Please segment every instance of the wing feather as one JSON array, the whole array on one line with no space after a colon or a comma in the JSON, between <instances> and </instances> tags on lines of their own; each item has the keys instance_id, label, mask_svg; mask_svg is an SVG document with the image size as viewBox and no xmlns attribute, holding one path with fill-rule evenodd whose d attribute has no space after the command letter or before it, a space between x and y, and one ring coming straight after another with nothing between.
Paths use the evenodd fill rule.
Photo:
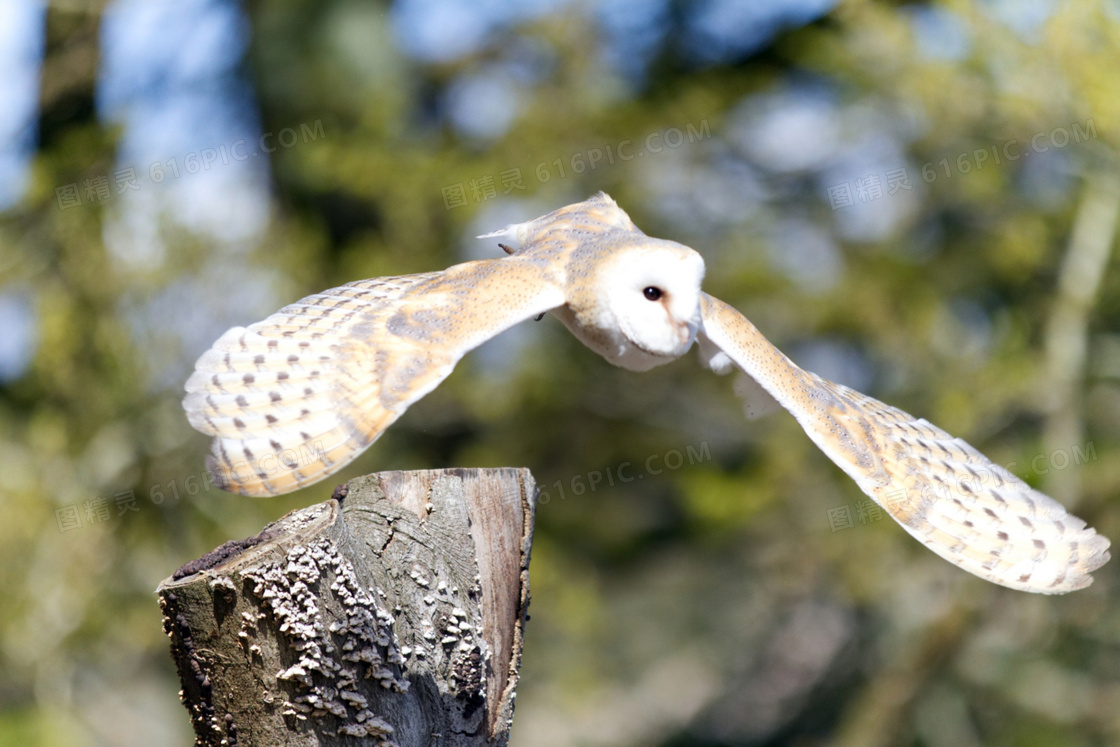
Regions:
<instances>
[{"instance_id":1,"label":"wing feather","mask_svg":"<svg viewBox=\"0 0 1120 747\"><path fill-rule=\"evenodd\" d=\"M540 265L522 258L513 257L460 264L441 272L363 280L307 297L286 307L259 323L226 331L197 361L183 404L191 425L214 438L208 465L217 484L230 491L259 496L286 493L319 481L352 461L413 403L439 385L465 353L516 323L564 304L564 294Z\"/></svg>"},{"instance_id":2,"label":"wing feather","mask_svg":"<svg viewBox=\"0 0 1120 747\"><path fill-rule=\"evenodd\" d=\"M802 370L777 349L736 309L703 293L701 351L713 368L726 367L728 359L762 386L793 415L813 441L873 499L916 538L945 559L982 578L1015 589L1049 594L1064 593L1090 585L1090 573L1109 560L1109 541L1048 496L1033 489L1009 471L993 463L971 446L928 422L875 399Z\"/></svg>"}]
</instances>

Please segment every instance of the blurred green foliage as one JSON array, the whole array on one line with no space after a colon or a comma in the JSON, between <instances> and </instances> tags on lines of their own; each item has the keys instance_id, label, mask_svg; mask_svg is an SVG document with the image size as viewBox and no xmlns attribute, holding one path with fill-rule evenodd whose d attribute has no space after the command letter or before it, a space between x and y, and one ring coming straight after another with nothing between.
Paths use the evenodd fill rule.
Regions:
<instances>
[{"instance_id":1,"label":"blurred green foliage","mask_svg":"<svg viewBox=\"0 0 1120 747\"><path fill-rule=\"evenodd\" d=\"M1114 2L1052 3L1026 28L1001 3L842 3L817 20L777 31L756 49L700 60L687 44L689 21L705 4L667 3L664 31L636 76L609 62L613 41L591 9L564 6L498 27L477 47L450 59L427 61L402 50L389 7L336 0L245 3L249 44L235 74L250 85L261 132L321 124L323 136L271 153L268 227L246 254L237 257L165 214L158 233L167 250L160 261L128 265L110 250L122 200L60 211L55 188L114 170L124 129L98 116L95 95L101 10L63 3L48 10L38 149L28 194L0 222L0 292L32 292L37 343L29 369L0 385L0 744L185 744L191 738L152 589L177 566L296 507L326 499L334 482L378 469L527 465L543 489L531 570L533 601L514 733L516 745L730 745L734 744L1085 745L1120 742L1120 610L1116 562L1101 569L1092 588L1061 599L1030 596L989 585L940 561L893 524L860 512L861 492L781 413L747 422L728 380L711 376L691 357L643 375L618 370L586 351L551 318L478 350L336 481L262 503L198 488L207 440L190 429L178 406L181 385L207 342L168 332L207 308L227 309L230 323L248 323L300 296L359 278L426 271L499 251L469 237L607 190L647 233L693 245L708 260L707 290L736 306L796 361L941 425L1066 502L1106 536L1120 537L1120 274L1110 258L1081 317L1087 359L1048 359L1063 269L1087 203L1115 209L1120 108L1120 12ZM513 121L496 135L470 134L449 115L449 91L503 66L532 72L517 81ZM905 167L910 187L836 207L828 188ZM675 127L683 144L575 172L573 156L629 141L632 154ZM1114 224L1089 222L1083 240L1112 246ZM525 189L503 196L502 172L519 168ZM82 527L62 532L57 510L75 507ZM854 527L835 531L829 510L849 509ZM106 499L109 518L89 523L87 503ZM265 302L236 276L267 278ZM120 515L116 495L130 490L137 509ZM487 175L495 178L493 198L469 188ZM449 208L448 189L460 185L465 204Z\"/></svg>"}]
</instances>

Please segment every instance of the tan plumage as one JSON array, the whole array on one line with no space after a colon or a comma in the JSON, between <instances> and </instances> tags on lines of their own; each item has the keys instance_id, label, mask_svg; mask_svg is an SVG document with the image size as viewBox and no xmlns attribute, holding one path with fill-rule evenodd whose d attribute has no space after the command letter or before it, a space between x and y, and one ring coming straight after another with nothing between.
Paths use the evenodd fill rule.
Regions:
<instances>
[{"instance_id":1,"label":"tan plumage","mask_svg":"<svg viewBox=\"0 0 1120 747\"><path fill-rule=\"evenodd\" d=\"M1042 593L1065 593L1091 584L1089 573L1107 562L1109 542L1047 495L1040 493L960 439L901 410L800 369L765 338L740 312L704 293L702 303L704 327L701 349L717 369L733 364L758 381L781 405L791 412L813 441L873 499L909 532L937 554L980 577L1011 588Z\"/></svg>"},{"instance_id":2,"label":"tan plumage","mask_svg":"<svg viewBox=\"0 0 1120 747\"><path fill-rule=\"evenodd\" d=\"M214 437L210 468L223 488L249 495L283 494L325 478L358 456L410 405L437 386L466 352L518 322L551 310L583 343L617 365L641 371L680 357L697 340L706 363L716 371L740 368L794 415L813 441L909 532L945 559L992 582L1027 591L1061 594L1090 584L1089 573L1109 560L1107 539L962 441L903 411L799 369L735 309L701 292L703 259L686 246L645 236L607 195L603 194L489 235L521 244L505 258L459 264L441 272L361 281L308 297L247 328L231 328L197 363L183 402L192 426Z\"/></svg>"},{"instance_id":3,"label":"tan plumage","mask_svg":"<svg viewBox=\"0 0 1120 747\"><path fill-rule=\"evenodd\" d=\"M563 294L535 269L513 259L465 263L442 272L359 281L306 298L249 327L229 329L199 360L186 386L184 406L193 427L215 437L208 465L220 487L248 495L264 496L289 492L321 480L353 460L413 403L437 386L466 352L518 322L563 303Z\"/></svg>"}]
</instances>

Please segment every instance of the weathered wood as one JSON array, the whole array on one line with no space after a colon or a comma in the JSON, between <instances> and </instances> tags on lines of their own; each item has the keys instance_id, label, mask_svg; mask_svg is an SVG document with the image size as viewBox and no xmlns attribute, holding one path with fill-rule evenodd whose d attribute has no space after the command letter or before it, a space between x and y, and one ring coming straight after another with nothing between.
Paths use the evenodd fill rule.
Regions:
<instances>
[{"instance_id":1,"label":"weathered wood","mask_svg":"<svg viewBox=\"0 0 1120 747\"><path fill-rule=\"evenodd\" d=\"M536 489L528 470L490 469L378 473L359 478L336 490L332 500L292 512L252 538L229 543L180 569L156 589L198 745L503 745L508 742L528 599L528 572Z\"/></svg>"}]
</instances>

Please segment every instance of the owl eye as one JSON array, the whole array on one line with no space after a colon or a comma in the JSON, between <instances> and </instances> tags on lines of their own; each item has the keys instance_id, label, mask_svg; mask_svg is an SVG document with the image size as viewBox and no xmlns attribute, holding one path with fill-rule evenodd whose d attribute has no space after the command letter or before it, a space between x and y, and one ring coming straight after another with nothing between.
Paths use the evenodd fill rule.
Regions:
<instances>
[{"instance_id":1,"label":"owl eye","mask_svg":"<svg viewBox=\"0 0 1120 747\"><path fill-rule=\"evenodd\" d=\"M662 290L653 286L649 286L644 289L643 292L645 298L650 301L658 301L662 296Z\"/></svg>"}]
</instances>

